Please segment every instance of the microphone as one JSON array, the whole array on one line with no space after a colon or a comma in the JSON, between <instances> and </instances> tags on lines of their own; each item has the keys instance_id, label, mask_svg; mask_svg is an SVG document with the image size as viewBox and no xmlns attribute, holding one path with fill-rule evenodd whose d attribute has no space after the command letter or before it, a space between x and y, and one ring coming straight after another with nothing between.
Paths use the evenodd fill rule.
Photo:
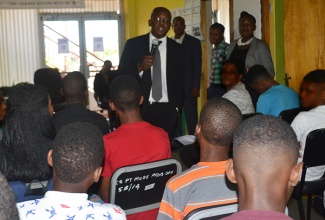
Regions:
<instances>
[{"instance_id":1,"label":"microphone","mask_svg":"<svg viewBox=\"0 0 325 220\"><path fill-rule=\"evenodd\" d=\"M154 55L159 45L159 40L155 39L154 40L153 38L152 43L150 54L152 57Z\"/></svg>"}]
</instances>

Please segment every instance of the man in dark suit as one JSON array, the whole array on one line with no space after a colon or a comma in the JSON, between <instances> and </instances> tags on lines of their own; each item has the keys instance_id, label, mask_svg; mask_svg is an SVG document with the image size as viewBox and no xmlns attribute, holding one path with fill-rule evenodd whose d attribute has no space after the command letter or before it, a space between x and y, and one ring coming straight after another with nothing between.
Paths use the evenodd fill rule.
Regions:
<instances>
[{"instance_id":1,"label":"man in dark suit","mask_svg":"<svg viewBox=\"0 0 325 220\"><path fill-rule=\"evenodd\" d=\"M151 33L130 39L126 42L125 47L120 60L119 69L119 74L128 74L133 76L139 81L144 99L144 102L141 108L141 115L144 120L154 125L163 128L168 134L171 141L174 136L176 126L183 100L184 90L185 50L183 46L166 37L171 25L171 14L169 10L163 7L157 7L152 12L151 17L148 22L151 29ZM157 53L160 55L161 73L161 85L162 97L158 100L153 98L152 91L152 80L155 75L153 69L154 58L157 58ZM154 56L150 54L150 48L154 39L160 40L156 55Z\"/></svg>"},{"instance_id":2,"label":"man in dark suit","mask_svg":"<svg viewBox=\"0 0 325 220\"><path fill-rule=\"evenodd\" d=\"M201 44L200 40L185 33L185 29L186 27L184 18L178 16L173 19L173 29L175 33L174 40L181 44L185 47L186 54L185 61L186 65L185 70L185 97L183 107L185 113L185 117L187 126L188 134L194 135L195 130L198 120L197 99L200 95L201 72L202 66L202 53ZM180 119L176 131L176 136L182 136L182 124Z\"/></svg>"}]
</instances>

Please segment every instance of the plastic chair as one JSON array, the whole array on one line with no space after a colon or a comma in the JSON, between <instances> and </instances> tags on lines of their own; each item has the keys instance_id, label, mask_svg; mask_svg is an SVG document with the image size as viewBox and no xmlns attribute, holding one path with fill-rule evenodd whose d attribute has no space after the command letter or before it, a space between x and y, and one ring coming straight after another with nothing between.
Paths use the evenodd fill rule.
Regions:
<instances>
[{"instance_id":1,"label":"plastic chair","mask_svg":"<svg viewBox=\"0 0 325 220\"><path fill-rule=\"evenodd\" d=\"M300 182L298 184L293 190L292 197L296 199L298 203L299 212L301 220L305 220L304 207L303 209L302 196L303 194L307 194L308 198L307 205L307 219L309 220L310 218L312 202L312 195L317 194L323 194L325 187L325 177L312 181L305 181L305 179L307 168L325 165L325 128L323 129L318 129L313 131L309 133L306 139L306 142L303 159L304 164Z\"/></svg>"},{"instance_id":2,"label":"plastic chair","mask_svg":"<svg viewBox=\"0 0 325 220\"><path fill-rule=\"evenodd\" d=\"M279 115L279 117L285 121L289 124L291 124L294 119L300 112L304 110L303 108L293 108L295 109L290 109L282 111Z\"/></svg>"},{"instance_id":3,"label":"plastic chair","mask_svg":"<svg viewBox=\"0 0 325 220\"><path fill-rule=\"evenodd\" d=\"M238 203L229 203L231 204L217 205L204 207L193 210L185 216L184 220L189 220L206 219L210 219L217 220L223 218L232 214L238 211Z\"/></svg>"},{"instance_id":4,"label":"plastic chair","mask_svg":"<svg viewBox=\"0 0 325 220\"><path fill-rule=\"evenodd\" d=\"M163 160L141 164L128 166L117 169L112 175L110 189L110 203L119 205L124 210L127 215L147 211L152 209L159 208L164 191L166 182L173 176L181 172L181 165L176 159L167 159Z\"/></svg>"},{"instance_id":5,"label":"plastic chair","mask_svg":"<svg viewBox=\"0 0 325 220\"><path fill-rule=\"evenodd\" d=\"M33 181L30 183L25 183L21 181L10 181L9 184L12 189L14 194L16 198L16 203L20 202L37 199L43 198L45 193L53 188L53 181L52 179L50 180L41 182L37 180Z\"/></svg>"}]
</instances>

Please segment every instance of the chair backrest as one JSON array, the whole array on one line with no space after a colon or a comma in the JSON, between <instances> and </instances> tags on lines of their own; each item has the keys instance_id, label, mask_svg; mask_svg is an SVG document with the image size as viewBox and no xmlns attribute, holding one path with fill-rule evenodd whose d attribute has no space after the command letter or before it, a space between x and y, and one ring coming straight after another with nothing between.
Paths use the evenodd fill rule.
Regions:
<instances>
[{"instance_id":1,"label":"chair backrest","mask_svg":"<svg viewBox=\"0 0 325 220\"><path fill-rule=\"evenodd\" d=\"M291 124L294 119L300 112L304 110L303 108L293 108L295 109L290 109L282 111L279 115L279 117L285 121L289 124Z\"/></svg>"},{"instance_id":2,"label":"chair backrest","mask_svg":"<svg viewBox=\"0 0 325 220\"><path fill-rule=\"evenodd\" d=\"M157 208L159 208L164 191L166 182L173 176L181 172L181 165L176 159L167 159L163 160L141 164L128 166L117 169L112 175L110 189L110 203L117 204L125 211L127 215L145 211Z\"/></svg>"},{"instance_id":3,"label":"chair backrest","mask_svg":"<svg viewBox=\"0 0 325 220\"><path fill-rule=\"evenodd\" d=\"M21 181L10 181L9 184L13 191L16 199L17 204L19 202L43 198L46 191L51 190L53 187L53 183L52 179L48 181L39 182L41 181L34 181L30 183L25 183Z\"/></svg>"},{"instance_id":4,"label":"chair backrest","mask_svg":"<svg viewBox=\"0 0 325 220\"><path fill-rule=\"evenodd\" d=\"M211 219L215 220L220 219L227 216L232 214L238 211L238 203L230 203L232 204L217 205L204 207L193 210L185 216L184 220L188 220L207 219Z\"/></svg>"},{"instance_id":5,"label":"chair backrest","mask_svg":"<svg viewBox=\"0 0 325 220\"><path fill-rule=\"evenodd\" d=\"M304 165L306 168L309 167L313 167L323 165L325 165L325 128L321 128L323 129L319 129L311 131L308 135L306 139L306 141L303 159Z\"/></svg>"}]
</instances>

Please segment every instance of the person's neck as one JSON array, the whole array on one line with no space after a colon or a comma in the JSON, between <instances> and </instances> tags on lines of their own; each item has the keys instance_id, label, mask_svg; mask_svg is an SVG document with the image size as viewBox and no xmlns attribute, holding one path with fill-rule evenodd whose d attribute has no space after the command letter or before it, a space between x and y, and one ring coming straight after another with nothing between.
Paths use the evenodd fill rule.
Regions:
<instances>
[{"instance_id":1,"label":"person's neck","mask_svg":"<svg viewBox=\"0 0 325 220\"><path fill-rule=\"evenodd\" d=\"M251 39L251 38L255 36L251 36L249 37L242 37L241 42L244 43Z\"/></svg>"},{"instance_id":2,"label":"person's neck","mask_svg":"<svg viewBox=\"0 0 325 220\"><path fill-rule=\"evenodd\" d=\"M89 187L82 183L83 182L74 184L65 183L59 180L55 181L54 179L53 186L53 191L56 191L70 193L87 193L87 191Z\"/></svg>"},{"instance_id":3,"label":"person's neck","mask_svg":"<svg viewBox=\"0 0 325 220\"><path fill-rule=\"evenodd\" d=\"M215 48L217 48L223 40L222 38L222 40L213 44Z\"/></svg>"},{"instance_id":4,"label":"person's neck","mask_svg":"<svg viewBox=\"0 0 325 220\"><path fill-rule=\"evenodd\" d=\"M117 113L119 117L121 124L125 124L139 122L143 121L140 114L140 110L139 109L137 110L133 110L122 112L119 110L117 110Z\"/></svg>"},{"instance_id":5,"label":"person's neck","mask_svg":"<svg viewBox=\"0 0 325 220\"><path fill-rule=\"evenodd\" d=\"M183 35L185 33L180 33L182 34L175 34L175 39L180 39Z\"/></svg>"},{"instance_id":6,"label":"person's neck","mask_svg":"<svg viewBox=\"0 0 325 220\"><path fill-rule=\"evenodd\" d=\"M284 214L287 200L286 197L286 192L278 190L282 187L278 185L278 187L273 186L268 188L267 185L270 185L270 182L266 183L262 182L258 180L255 181L246 179L244 184L238 184L239 192L239 210L260 210L271 211L282 212Z\"/></svg>"},{"instance_id":7,"label":"person's neck","mask_svg":"<svg viewBox=\"0 0 325 220\"><path fill-rule=\"evenodd\" d=\"M204 143L199 142L200 146L200 162L218 162L228 160L229 147L223 146L217 146L209 143L205 141Z\"/></svg>"},{"instance_id":8,"label":"person's neck","mask_svg":"<svg viewBox=\"0 0 325 220\"><path fill-rule=\"evenodd\" d=\"M66 103L66 105L79 104L86 106L85 105L85 100L71 101L67 100Z\"/></svg>"}]
</instances>

